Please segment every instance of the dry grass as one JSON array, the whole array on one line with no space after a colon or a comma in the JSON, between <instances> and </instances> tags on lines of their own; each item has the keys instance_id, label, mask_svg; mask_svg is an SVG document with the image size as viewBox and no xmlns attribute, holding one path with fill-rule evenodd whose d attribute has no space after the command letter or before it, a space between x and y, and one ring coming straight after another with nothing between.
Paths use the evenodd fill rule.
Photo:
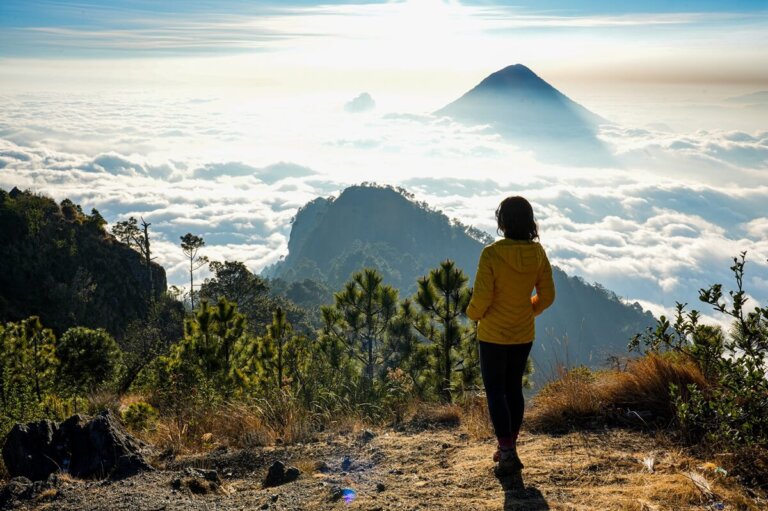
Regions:
<instances>
[{"instance_id":1,"label":"dry grass","mask_svg":"<svg viewBox=\"0 0 768 511\"><path fill-rule=\"evenodd\" d=\"M197 416L180 418L168 416L161 417L152 430L136 433L144 440L162 451L167 451L177 454L187 454L207 451L222 445L233 447L249 447L273 444L280 434L266 423L261 410L243 403L234 403L221 406L201 413Z\"/></svg>"},{"instance_id":2,"label":"dry grass","mask_svg":"<svg viewBox=\"0 0 768 511\"><path fill-rule=\"evenodd\" d=\"M59 490L54 488L50 488L44 490L34 497L38 501L47 501L54 500L59 494Z\"/></svg>"},{"instance_id":3,"label":"dry grass","mask_svg":"<svg viewBox=\"0 0 768 511\"><path fill-rule=\"evenodd\" d=\"M460 406L455 404L443 404L421 403L416 407L415 412L406 425L416 429L449 428L458 426L461 422L462 418L462 410Z\"/></svg>"},{"instance_id":4,"label":"dry grass","mask_svg":"<svg viewBox=\"0 0 768 511\"><path fill-rule=\"evenodd\" d=\"M95 414L107 409L114 413L118 412L121 406L121 398L118 393L110 390L101 390L89 394L86 399L87 407L85 412L89 414Z\"/></svg>"},{"instance_id":5,"label":"dry grass","mask_svg":"<svg viewBox=\"0 0 768 511\"><path fill-rule=\"evenodd\" d=\"M654 355L649 355L630 362L624 371L617 370L594 372L581 368L563 372L560 378L546 385L534 399L532 409L526 421L527 426L537 431L562 432L617 423L642 425L651 422L659 426L668 425L674 418L674 409L669 390L671 383L683 389L692 383L706 389L706 380L695 365L684 359Z\"/></svg>"},{"instance_id":6,"label":"dry grass","mask_svg":"<svg viewBox=\"0 0 768 511\"><path fill-rule=\"evenodd\" d=\"M486 440L494 437L494 434L489 415L486 398L484 394L475 394L466 398L462 404L461 409L461 424L472 439L479 440Z\"/></svg>"},{"instance_id":7,"label":"dry grass","mask_svg":"<svg viewBox=\"0 0 768 511\"><path fill-rule=\"evenodd\" d=\"M205 452L220 446L247 448L278 444L290 444L306 442L316 438L319 432L354 432L364 427L359 418L351 414L333 416L329 414L312 413L295 400L260 400L234 401L203 409L178 417L171 415L161 416L151 430L133 432L138 436L161 451L177 454L188 454Z\"/></svg>"},{"instance_id":8,"label":"dry grass","mask_svg":"<svg viewBox=\"0 0 768 511\"><path fill-rule=\"evenodd\" d=\"M520 455L526 465L524 472L526 484L534 485L546 496L552 509L618 511L623 510L652 511L714 509L717 503L724 503L725 509L758 511L762 505L749 497L734 478L715 473L703 461L674 446L662 437L656 437L629 431L612 430L607 432L575 432L560 436L552 436L523 433L519 447ZM648 470L644 460L653 459L652 470Z\"/></svg>"},{"instance_id":9,"label":"dry grass","mask_svg":"<svg viewBox=\"0 0 768 511\"><path fill-rule=\"evenodd\" d=\"M708 387L707 381L696 365L690 361L681 357L675 358L656 355L649 355L630 362L626 371L613 373L611 378L606 382L602 395L607 402L621 408L651 412L655 416L671 420L675 413L674 406L669 396L670 384L684 390L688 384L694 384L699 388L704 389Z\"/></svg>"}]
</instances>

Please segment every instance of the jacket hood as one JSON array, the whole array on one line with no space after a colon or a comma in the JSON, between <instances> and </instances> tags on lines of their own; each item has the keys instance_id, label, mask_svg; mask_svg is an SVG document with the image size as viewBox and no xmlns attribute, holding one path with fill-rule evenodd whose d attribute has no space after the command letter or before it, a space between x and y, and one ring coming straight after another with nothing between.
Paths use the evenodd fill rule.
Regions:
<instances>
[{"instance_id":1,"label":"jacket hood","mask_svg":"<svg viewBox=\"0 0 768 511\"><path fill-rule=\"evenodd\" d=\"M538 242L505 239L495 242L490 246L496 256L510 266L516 271L521 272L530 272L538 269L542 264L545 257L542 247Z\"/></svg>"}]
</instances>

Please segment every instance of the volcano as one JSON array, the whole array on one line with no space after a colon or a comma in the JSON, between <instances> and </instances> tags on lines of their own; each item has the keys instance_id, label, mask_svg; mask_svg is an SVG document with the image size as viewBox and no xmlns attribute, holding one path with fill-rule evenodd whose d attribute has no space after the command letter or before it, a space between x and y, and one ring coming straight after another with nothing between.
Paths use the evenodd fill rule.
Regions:
<instances>
[{"instance_id":1,"label":"volcano","mask_svg":"<svg viewBox=\"0 0 768 511\"><path fill-rule=\"evenodd\" d=\"M569 98L524 65L514 64L489 75L476 86L458 99L435 112L439 116L446 116L465 125L489 125L490 129L515 142L524 148L530 148L548 159L554 159L578 165L604 163L609 154L597 137L599 126L610 122Z\"/></svg>"}]
</instances>

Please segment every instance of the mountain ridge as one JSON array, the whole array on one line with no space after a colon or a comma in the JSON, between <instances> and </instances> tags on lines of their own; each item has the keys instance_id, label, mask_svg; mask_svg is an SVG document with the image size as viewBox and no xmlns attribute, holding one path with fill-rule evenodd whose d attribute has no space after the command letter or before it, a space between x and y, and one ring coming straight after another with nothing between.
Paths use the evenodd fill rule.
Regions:
<instances>
[{"instance_id":1,"label":"mountain ridge","mask_svg":"<svg viewBox=\"0 0 768 511\"><path fill-rule=\"evenodd\" d=\"M289 252L285 259L263 272L268 277L296 281L307 278L322 281L333 289L340 289L351 273L365 267L374 267L381 272L386 282L399 289L402 298L415 292L416 279L446 259L453 259L473 281L480 252L491 237L487 236L481 241L476 229L460 224L452 224L445 215L416 202L404 190L366 185L346 188L336 199L315 199L296 213L289 241ZM630 337L653 324L653 316L638 304L626 305L613 293L598 284L589 284L554 267L553 271L558 295L554 306L537 320L537 338L548 341L535 343L534 357L543 371L553 370L560 363L596 365L608 355L626 352L626 345Z\"/></svg>"}]
</instances>

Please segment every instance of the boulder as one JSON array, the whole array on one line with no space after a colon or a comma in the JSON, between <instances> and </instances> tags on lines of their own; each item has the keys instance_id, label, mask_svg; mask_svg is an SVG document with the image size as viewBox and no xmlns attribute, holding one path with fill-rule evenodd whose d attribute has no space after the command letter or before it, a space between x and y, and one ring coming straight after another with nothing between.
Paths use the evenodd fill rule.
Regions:
<instances>
[{"instance_id":1,"label":"boulder","mask_svg":"<svg viewBox=\"0 0 768 511\"><path fill-rule=\"evenodd\" d=\"M273 487L297 480L301 473L299 469L295 467L286 467L285 464L280 461L275 461L269 468L266 476L263 482L263 487Z\"/></svg>"},{"instance_id":2,"label":"boulder","mask_svg":"<svg viewBox=\"0 0 768 511\"><path fill-rule=\"evenodd\" d=\"M373 431L366 429L367 430L363 430L360 434L359 437L362 442L367 443L374 439L376 435Z\"/></svg>"},{"instance_id":3,"label":"boulder","mask_svg":"<svg viewBox=\"0 0 768 511\"><path fill-rule=\"evenodd\" d=\"M60 470L81 478L124 478L152 468L141 453L142 444L126 432L118 420L108 410L90 419L76 414L60 424L50 421L15 425L6 438L2 453L6 468L12 477L23 476L35 481L46 479L50 474Z\"/></svg>"},{"instance_id":4,"label":"boulder","mask_svg":"<svg viewBox=\"0 0 768 511\"><path fill-rule=\"evenodd\" d=\"M46 479L48 475L59 470L63 459L62 450L63 446L54 440L58 430L58 426L54 421L44 420L37 422L22 424L16 424L7 435L2 451L3 461L11 477L24 477L33 481Z\"/></svg>"}]
</instances>

